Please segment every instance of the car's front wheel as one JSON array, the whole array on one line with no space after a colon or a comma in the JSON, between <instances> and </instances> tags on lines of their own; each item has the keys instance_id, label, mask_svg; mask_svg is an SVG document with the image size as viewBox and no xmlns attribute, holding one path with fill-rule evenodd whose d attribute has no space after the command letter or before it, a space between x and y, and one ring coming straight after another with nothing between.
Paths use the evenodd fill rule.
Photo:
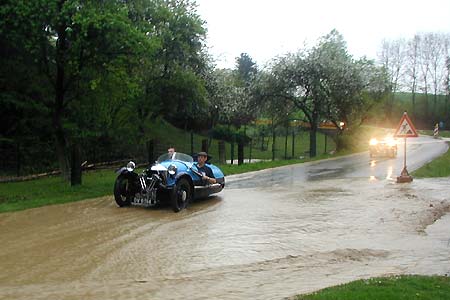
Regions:
<instances>
[{"instance_id":1,"label":"car's front wheel","mask_svg":"<svg viewBox=\"0 0 450 300\"><path fill-rule=\"evenodd\" d=\"M115 182L114 189L114 197L117 204L119 207L129 206L133 197L131 190L132 190L130 184L129 179L124 176L118 176Z\"/></svg>"},{"instance_id":2,"label":"car's front wheel","mask_svg":"<svg viewBox=\"0 0 450 300\"><path fill-rule=\"evenodd\" d=\"M180 178L177 182L171 193L170 198L171 205L174 212L178 212L186 208L192 197L192 190L191 186L189 182L186 178Z\"/></svg>"}]
</instances>

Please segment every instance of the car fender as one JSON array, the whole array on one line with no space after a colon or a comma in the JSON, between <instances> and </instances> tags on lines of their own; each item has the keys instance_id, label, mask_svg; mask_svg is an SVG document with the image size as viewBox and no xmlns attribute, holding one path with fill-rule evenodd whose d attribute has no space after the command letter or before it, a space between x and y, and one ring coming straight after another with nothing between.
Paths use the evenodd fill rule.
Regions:
<instances>
[{"instance_id":1,"label":"car fender","mask_svg":"<svg viewBox=\"0 0 450 300\"><path fill-rule=\"evenodd\" d=\"M115 172L119 175L117 176L123 176L127 178L137 179L138 175L136 172L132 171L128 171L126 167L123 167L118 170Z\"/></svg>"},{"instance_id":2,"label":"car fender","mask_svg":"<svg viewBox=\"0 0 450 300\"><path fill-rule=\"evenodd\" d=\"M192 178L189 173L185 172L181 172L177 174L176 173L175 179L177 183L181 178L186 178L189 182L191 186L192 189L194 187Z\"/></svg>"},{"instance_id":3,"label":"car fender","mask_svg":"<svg viewBox=\"0 0 450 300\"><path fill-rule=\"evenodd\" d=\"M117 170L116 171L117 174L123 174L129 171L127 169L126 167L122 167Z\"/></svg>"}]
</instances>

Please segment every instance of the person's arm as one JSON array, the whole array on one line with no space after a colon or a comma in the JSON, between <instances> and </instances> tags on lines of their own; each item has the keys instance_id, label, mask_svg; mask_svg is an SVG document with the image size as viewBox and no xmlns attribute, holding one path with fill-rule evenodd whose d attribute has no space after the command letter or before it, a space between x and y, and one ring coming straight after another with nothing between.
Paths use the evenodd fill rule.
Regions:
<instances>
[{"instance_id":1,"label":"person's arm","mask_svg":"<svg viewBox=\"0 0 450 300\"><path fill-rule=\"evenodd\" d=\"M203 178L205 180L209 183L211 184L215 184L217 181L214 177L210 177L205 175Z\"/></svg>"},{"instance_id":2,"label":"person's arm","mask_svg":"<svg viewBox=\"0 0 450 300\"><path fill-rule=\"evenodd\" d=\"M207 181L209 184L213 184L217 183L217 180L215 179L212 171L209 167L205 166L207 170L207 175L203 176L203 179Z\"/></svg>"}]
</instances>

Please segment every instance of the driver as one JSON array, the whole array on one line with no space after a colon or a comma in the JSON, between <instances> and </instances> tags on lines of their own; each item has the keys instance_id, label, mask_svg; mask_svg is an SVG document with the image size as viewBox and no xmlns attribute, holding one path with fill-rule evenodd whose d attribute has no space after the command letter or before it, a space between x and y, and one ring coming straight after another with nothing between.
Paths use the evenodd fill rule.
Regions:
<instances>
[{"instance_id":1,"label":"driver","mask_svg":"<svg viewBox=\"0 0 450 300\"><path fill-rule=\"evenodd\" d=\"M199 152L197 156L198 163L197 164L197 168L199 172L203 175L202 179L205 183L214 184L217 182L210 167L209 167L205 164L209 155L205 152Z\"/></svg>"}]
</instances>

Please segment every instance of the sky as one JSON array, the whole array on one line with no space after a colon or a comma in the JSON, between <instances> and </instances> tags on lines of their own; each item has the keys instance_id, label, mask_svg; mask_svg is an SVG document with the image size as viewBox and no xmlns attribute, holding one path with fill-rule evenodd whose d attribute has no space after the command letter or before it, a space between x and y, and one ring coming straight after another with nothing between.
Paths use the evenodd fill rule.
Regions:
<instances>
[{"instance_id":1,"label":"sky","mask_svg":"<svg viewBox=\"0 0 450 300\"><path fill-rule=\"evenodd\" d=\"M295 52L307 46L315 45L319 38L327 34L335 28L341 33L347 43L349 53L356 58L365 56L371 59L376 59L383 39L390 40L402 38L409 39L417 33L430 32L450 33L450 0L380 0L374 1L354 0L203 0L195 0L198 5L197 11L206 24L208 32L206 42L210 52L216 60L217 66L221 68L235 68L235 58L242 53L247 53L261 67L274 57Z\"/></svg>"}]
</instances>

